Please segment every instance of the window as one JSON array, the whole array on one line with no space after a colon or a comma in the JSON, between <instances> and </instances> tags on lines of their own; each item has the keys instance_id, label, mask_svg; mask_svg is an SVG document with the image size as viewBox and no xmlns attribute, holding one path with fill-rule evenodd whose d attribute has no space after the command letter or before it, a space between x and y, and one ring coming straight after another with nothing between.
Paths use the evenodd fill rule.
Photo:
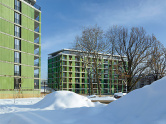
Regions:
<instances>
[{"instance_id":1,"label":"window","mask_svg":"<svg viewBox=\"0 0 166 124\"><path fill-rule=\"evenodd\" d=\"M63 77L66 77L66 73L63 73Z\"/></svg>"},{"instance_id":2,"label":"window","mask_svg":"<svg viewBox=\"0 0 166 124\"><path fill-rule=\"evenodd\" d=\"M81 74L77 73L76 72L75 77L80 77L80 75Z\"/></svg>"},{"instance_id":3,"label":"window","mask_svg":"<svg viewBox=\"0 0 166 124\"><path fill-rule=\"evenodd\" d=\"M20 54L19 52L15 52L14 55L15 55L14 59L15 63L21 63Z\"/></svg>"},{"instance_id":4,"label":"window","mask_svg":"<svg viewBox=\"0 0 166 124\"><path fill-rule=\"evenodd\" d=\"M35 69L37 70L34 70L34 78L39 78L39 69Z\"/></svg>"},{"instance_id":5,"label":"window","mask_svg":"<svg viewBox=\"0 0 166 124\"><path fill-rule=\"evenodd\" d=\"M20 70L20 65L14 65L14 75L16 76L20 76L21 73L20 72L21 68Z\"/></svg>"},{"instance_id":6,"label":"window","mask_svg":"<svg viewBox=\"0 0 166 124\"><path fill-rule=\"evenodd\" d=\"M21 2L19 0L15 0L15 10L21 11Z\"/></svg>"},{"instance_id":7,"label":"window","mask_svg":"<svg viewBox=\"0 0 166 124\"><path fill-rule=\"evenodd\" d=\"M20 24L21 24L21 20L19 19L21 19L21 15L15 12L15 23Z\"/></svg>"},{"instance_id":8,"label":"window","mask_svg":"<svg viewBox=\"0 0 166 124\"><path fill-rule=\"evenodd\" d=\"M80 66L80 63L76 62L78 63L75 63L75 66Z\"/></svg>"},{"instance_id":9,"label":"window","mask_svg":"<svg viewBox=\"0 0 166 124\"><path fill-rule=\"evenodd\" d=\"M20 37L21 37L21 29L20 31L21 28L15 25L15 36Z\"/></svg>"},{"instance_id":10,"label":"window","mask_svg":"<svg viewBox=\"0 0 166 124\"><path fill-rule=\"evenodd\" d=\"M104 75L104 78L108 78L108 75Z\"/></svg>"},{"instance_id":11,"label":"window","mask_svg":"<svg viewBox=\"0 0 166 124\"><path fill-rule=\"evenodd\" d=\"M79 68L76 68L76 72L79 72Z\"/></svg>"},{"instance_id":12,"label":"window","mask_svg":"<svg viewBox=\"0 0 166 124\"><path fill-rule=\"evenodd\" d=\"M21 46L20 44L20 40L19 39L15 39L15 45L14 45L16 50L21 50L20 47L21 49L20 45Z\"/></svg>"},{"instance_id":13,"label":"window","mask_svg":"<svg viewBox=\"0 0 166 124\"><path fill-rule=\"evenodd\" d=\"M14 89L19 89L21 86L21 78L14 78Z\"/></svg>"},{"instance_id":14,"label":"window","mask_svg":"<svg viewBox=\"0 0 166 124\"><path fill-rule=\"evenodd\" d=\"M39 89L39 81L40 80L36 79L34 81L34 89Z\"/></svg>"},{"instance_id":15,"label":"window","mask_svg":"<svg viewBox=\"0 0 166 124\"><path fill-rule=\"evenodd\" d=\"M63 56L64 61L66 58L66 56Z\"/></svg>"},{"instance_id":16,"label":"window","mask_svg":"<svg viewBox=\"0 0 166 124\"><path fill-rule=\"evenodd\" d=\"M108 70L104 70L104 73L108 73Z\"/></svg>"}]
</instances>

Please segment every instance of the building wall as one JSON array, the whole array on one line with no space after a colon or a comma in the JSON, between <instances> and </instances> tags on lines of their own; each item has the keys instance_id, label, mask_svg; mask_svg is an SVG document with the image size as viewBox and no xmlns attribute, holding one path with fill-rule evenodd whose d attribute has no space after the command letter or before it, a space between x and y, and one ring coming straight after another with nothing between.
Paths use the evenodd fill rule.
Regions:
<instances>
[{"instance_id":1,"label":"building wall","mask_svg":"<svg viewBox=\"0 0 166 124\"><path fill-rule=\"evenodd\" d=\"M58 54L58 55L48 59L48 81L49 87L55 88L57 90L66 90L75 92L81 94L88 94L89 88L88 76L87 71L84 67L84 63L80 60L77 59L79 58L75 55L62 54ZM118 71L118 67L120 64L119 60L115 59L114 60L102 59L102 63L100 67L98 69L99 74L100 72L101 78L100 76L101 86L101 93L104 94L113 94L116 92L125 92L125 85L123 81L124 81L124 77L122 75L116 74ZM91 77L93 84L93 90L94 94L98 94L98 89L96 81L93 79L95 79L92 74ZM92 57L91 59L91 64L93 64Z\"/></svg>"},{"instance_id":2,"label":"building wall","mask_svg":"<svg viewBox=\"0 0 166 124\"><path fill-rule=\"evenodd\" d=\"M14 79L16 78L20 78L21 80L21 89L23 89L27 92L31 90L31 91L35 89L34 86L36 80L40 81L40 74L41 68L40 70L41 50L41 11L37 9L23 0L20 0L21 4L21 11L17 11L15 8L15 0L0 0L0 90L14 90L18 89L14 87ZM20 72L21 70L21 75L19 76L15 75L14 68L15 65L19 65L21 67ZM21 36L19 37L18 38L15 34L15 26L17 26L21 28ZM21 40L20 41L20 50L15 49L15 39ZM15 52L18 52L20 55L20 62L18 63L15 62ZM15 22L15 13L18 13L20 16L20 24ZM39 76L35 78L34 74L37 69L39 70ZM39 63L38 66L34 65L37 58ZM37 89L40 89L40 82L39 85ZM38 53L37 54L34 52L38 51ZM38 43L37 40L34 39L38 38ZM38 17L37 19L35 18ZM25 90L27 89L28 91Z\"/></svg>"}]
</instances>

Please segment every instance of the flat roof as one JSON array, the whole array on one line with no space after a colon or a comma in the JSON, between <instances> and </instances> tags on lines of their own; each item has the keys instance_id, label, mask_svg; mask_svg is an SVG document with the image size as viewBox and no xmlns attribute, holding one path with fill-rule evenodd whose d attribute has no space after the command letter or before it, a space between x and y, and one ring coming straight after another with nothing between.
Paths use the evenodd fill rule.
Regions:
<instances>
[{"instance_id":1,"label":"flat roof","mask_svg":"<svg viewBox=\"0 0 166 124\"><path fill-rule=\"evenodd\" d=\"M55 52L48 54L49 55L55 54L65 51L72 51L76 52L80 52L82 51L71 49L64 49L66 48L59 50Z\"/></svg>"},{"instance_id":2,"label":"flat roof","mask_svg":"<svg viewBox=\"0 0 166 124\"><path fill-rule=\"evenodd\" d=\"M68 51L79 52L85 52L87 51L83 51L72 49L64 49L66 48L59 50L55 52L48 54L49 55L57 54L64 51ZM111 54L98 53L100 54L107 55L111 55ZM120 57L120 55L113 55L115 57ZM125 57L124 55L123 57Z\"/></svg>"},{"instance_id":3,"label":"flat roof","mask_svg":"<svg viewBox=\"0 0 166 124\"><path fill-rule=\"evenodd\" d=\"M25 0L23 1L28 1L36 3L36 0Z\"/></svg>"}]
</instances>

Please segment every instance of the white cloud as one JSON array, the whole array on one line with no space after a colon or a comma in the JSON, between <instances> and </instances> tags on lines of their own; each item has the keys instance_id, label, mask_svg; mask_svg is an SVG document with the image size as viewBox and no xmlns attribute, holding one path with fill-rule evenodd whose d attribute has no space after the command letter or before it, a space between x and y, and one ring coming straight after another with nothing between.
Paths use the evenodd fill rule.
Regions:
<instances>
[{"instance_id":1,"label":"white cloud","mask_svg":"<svg viewBox=\"0 0 166 124\"><path fill-rule=\"evenodd\" d=\"M42 40L43 41L41 45L42 46L42 50L52 51L53 49L55 52L55 47L57 50L62 49L65 47L70 46L73 41L74 40L77 33L74 31L68 31L70 32L65 32L61 34L57 33L54 34L56 35L50 36L44 36L47 37Z\"/></svg>"},{"instance_id":2,"label":"white cloud","mask_svg":"<svg viewBox=\"0 0 166 124\"><path fill-rule=\"evenodd\" d=\"M119 7L121 6L117 5L112 5L113 4L118 4L116 3L110 2L110 1L104 5L101 6L96 4L92 4L84 6L85 11L86 11L92 14L92 18L91 22L94 23L94 22L100 25L105 26L109 26L117 24L120 25L133 25L137 24L146 23L149 21L156 21L166 15L166 1L164 0L143 0L145 1L140 0L139 3L128 3L127 5ZM126 1L128 0L124 1L122 2L128 2ZM112 6L116 6L114 7ZM117 9L116 7L117 6Z\"/></svg>"},{"instance_id":3,"label":"white cloud","mask_svg":"<svg viewBox=\"0 0 166 124\"><path fill-rule=\"evenodd\" d=\"M64 48L69 48L73 45L70 44L74 41L76 35L80 35L81 31L80 29L84 26L94 25L96 24L100 26L105 30L106 28L107 30L109 26L115 25L132 26L144 26L152 22L157 25L157 24L162 23L163 27L166 26L165 21L166 23L166 0L117 0L118 2L112 1L112 0L105 2L107 1L105 1L101 3L96 3L88 2L84 4L82 4L79 8L79 12L81 11L84 15L84 17L72 17L72 18L62 14L63 13L56 13L56 17L63 21L66 23L73 25L72 29L65 28L61 29L60 34L55 28L55 34L51 36L44 36L42 39L42 61L43 65L41 66L46 70L47 68L47 54L51 53ZM123 2L127 2L129 3L122 5L124 4L118 5L120 1ZM46 75L45 74L44 70L42 75ZM132 2L136 1L136 3ZM153 31L155 30L154 28Z\"/></svg>"}]
</instances>

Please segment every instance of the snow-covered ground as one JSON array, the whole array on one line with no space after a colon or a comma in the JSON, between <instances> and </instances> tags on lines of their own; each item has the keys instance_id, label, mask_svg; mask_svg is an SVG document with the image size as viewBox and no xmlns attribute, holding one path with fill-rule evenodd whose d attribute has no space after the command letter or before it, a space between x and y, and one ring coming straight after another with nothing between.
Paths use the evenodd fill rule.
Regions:
<instances>
[{"instance_id":1,"label":"snow-covered ground","mask_svg":"<svg viewBox=\"0 0 166 124\"><path fill-rule=\"evenodd\" d=\"M107 96L103 97L99 97L95 95L92 95L90 96L87 97L91 100L98 101L102 100L105 101L112 101L117 100L113 97Z\"/></svg>"},{"instance_id":2,"label":"snow-covered ground","mask_svg":"<svg viewBox=\"0 0 166 124\"><path fill-rule=\"evenodd\" d=\"M5 99L7 100L0 100L0 124L95 124L153 124L166 124L166 89L165 91L166 85L166 77L158 81L157 81L150 85L133 91L119 99L107 105L105 105L98 103L93 103L86 97L81 96L72 92L67 91L63 91L54 92L48 95L44 98L19 99L13 100Z\"/></svg>"}]
</instances>

